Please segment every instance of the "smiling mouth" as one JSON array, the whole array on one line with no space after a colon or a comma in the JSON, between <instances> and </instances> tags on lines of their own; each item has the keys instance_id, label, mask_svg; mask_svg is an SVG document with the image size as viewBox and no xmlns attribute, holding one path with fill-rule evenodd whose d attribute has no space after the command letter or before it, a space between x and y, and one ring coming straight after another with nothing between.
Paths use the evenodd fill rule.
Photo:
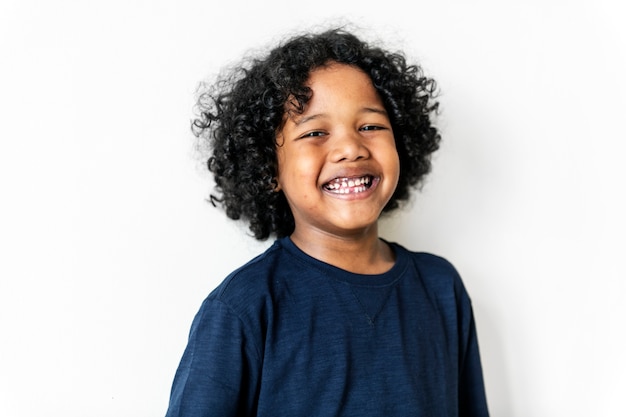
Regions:
<instances>
[{"instance_id":1,"label":"smiling mouth","mask_svg":"<svg viewBox=\"0 0 626 417\"><path fill-rule=\"evenodd\" d=\"M358 177L347 177L334 179L323 185L323 189L331 193L340 194L354 194L364 192L372 186L373 181L373 177L369 175Z\"/></svg>"}]
</instances>

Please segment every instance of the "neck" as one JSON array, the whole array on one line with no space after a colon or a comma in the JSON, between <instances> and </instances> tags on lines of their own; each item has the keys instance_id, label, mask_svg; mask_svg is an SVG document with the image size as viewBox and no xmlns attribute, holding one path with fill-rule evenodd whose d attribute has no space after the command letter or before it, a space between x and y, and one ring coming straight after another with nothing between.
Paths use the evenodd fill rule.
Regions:
<instances>
[{"instance_id":1,"label":"neck","mask_svg":"<svg viewBox=\"0 0 626 417\"><path fill-rule=\"evenodd\" d=\"M296 229L291 236L293 243L305 253L319 260L350 272L362 274L380 274L388 271L394 265L395 257L392 250L386 243L379 239L377 224L367 230L351 235L336 235L317 230L305 232Z\"/></svg>"}]
</instances>

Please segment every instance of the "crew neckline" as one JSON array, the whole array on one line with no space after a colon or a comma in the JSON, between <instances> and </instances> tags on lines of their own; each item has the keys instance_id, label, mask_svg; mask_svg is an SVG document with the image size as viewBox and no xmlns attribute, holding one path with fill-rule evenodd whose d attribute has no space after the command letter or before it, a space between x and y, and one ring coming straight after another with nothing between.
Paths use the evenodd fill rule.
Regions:
<instances>
[{"instance_id":1,"label":"crew neckline","mask_svg":"<svg viewBox=\"0 0 626 417\"><path fill-rule=\"evenodd\" d=\"M275 242L286 250L300 261L311 267L336 280L348 283L352 285L372 287L381 287L393 284L402 276L407 265L408 259L405 252L401 246L395 243L387 241L381 238L381 240L388 244L395 256L395 264L387 271L380 274L364 274L354 273L322 261L309 255L296 246L290 237L284 237Z\"/></svg>"}]
</instances>

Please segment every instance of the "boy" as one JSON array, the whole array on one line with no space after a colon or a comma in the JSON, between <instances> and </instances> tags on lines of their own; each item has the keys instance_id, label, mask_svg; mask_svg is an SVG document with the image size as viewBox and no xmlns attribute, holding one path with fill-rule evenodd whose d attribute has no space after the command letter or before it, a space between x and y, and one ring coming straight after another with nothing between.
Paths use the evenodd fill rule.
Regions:
<instances>
[{"instance_id":1,"label":"boy","mask_svg":"<svg viewBox=\"0 0 626 417\"><path fill-rule=\"evenodd\" d=\"M193 323L188 343L174 381L167 416L488 416L477 341L470 300L455 269L445 259L425 253L415 253L378 237L378 220L382 212L392 210L409 197L409 191L430 169L430 156L438 147L440 137L429 116L436 110L434 81L423 76L419 67L406 64L404 57L369 45L341 30L298 36L275 48L266 58L254 60L217 84L200 99L201 117L193 123L198 136L208 141L212 153L207 165L214 174L219 195L211 198L225 207L228 217L246 220L258 240L275 234L277 239L267 251L228 276L205 300Z\"/></svg>"}]
</instances>

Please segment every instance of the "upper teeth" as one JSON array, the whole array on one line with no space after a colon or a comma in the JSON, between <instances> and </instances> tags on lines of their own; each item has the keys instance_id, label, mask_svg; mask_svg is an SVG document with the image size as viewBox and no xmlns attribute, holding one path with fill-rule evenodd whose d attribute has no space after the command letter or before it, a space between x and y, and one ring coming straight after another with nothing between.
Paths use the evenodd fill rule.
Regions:
<instances>
[{"instance_id":1,"label":"upper teeth","mask_svg":"<svg viewBox=\"0 0 626 417\"><path fill-rule=\"evenodd\" d=\"M339 193L355 193L365 191L366 187L370 182L370 176L364 176L357 178L338 178L333 180L326 185L326 189Z\"/></svg>"}]
</instances>

